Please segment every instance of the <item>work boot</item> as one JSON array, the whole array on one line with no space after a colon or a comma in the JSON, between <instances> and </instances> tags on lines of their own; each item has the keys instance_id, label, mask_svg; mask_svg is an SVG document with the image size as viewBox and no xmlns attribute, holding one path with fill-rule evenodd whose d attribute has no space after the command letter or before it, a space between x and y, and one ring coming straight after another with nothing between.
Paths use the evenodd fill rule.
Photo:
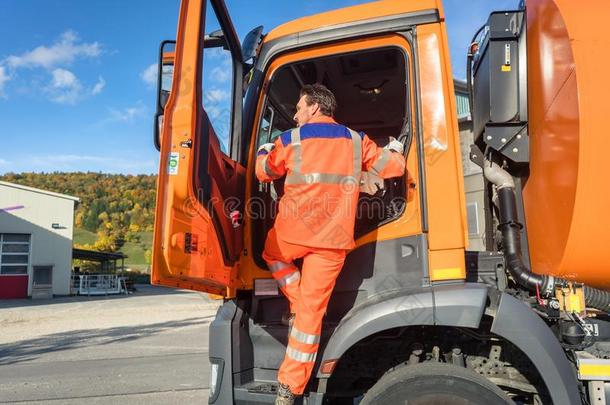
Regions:
<instances>
[{"instance_id":1,"label":"work boot","mask_svg":"<svg viewBox=\"0 0 610 405\"><path fill-rule=\"evenodd\" d=\"M282 316L281 321L282 324L286 326L292 327L296 314L294 313L289 312L285 312Z\"/></svg>"},{"instance_id":2,"label":"work boot","mask_svg":"<svg viewBox=\"0 0 610 405\"><path fill-rule=\"evenodd\" d=\"M282 383L278 383L278 389L276 398L275 405L293 405L295 400L295 395L291 391L288 385Z\"/></svg>"}]
</instances>

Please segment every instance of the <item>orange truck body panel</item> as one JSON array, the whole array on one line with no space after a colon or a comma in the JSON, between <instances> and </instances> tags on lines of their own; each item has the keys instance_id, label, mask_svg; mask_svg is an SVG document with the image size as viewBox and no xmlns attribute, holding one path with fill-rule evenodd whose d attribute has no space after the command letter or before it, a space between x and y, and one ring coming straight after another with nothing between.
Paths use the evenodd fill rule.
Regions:
<instances>
[{"instance_id":1,"label":"orange truck body panel","mask_svg":"<svg viewBox=\"0 0 610 405\"><path fill-rule=\"evenodd\" d=\"M610 190L606 176L610 139L608 132L608 98L610 94L610 81L599 79L606 76L610 60L610 40L607 36L607 26L610 19L610 3L603 0L592 0L585 5L569 0L529 0L527 4L528 44L528 79L530 147L530 175L524 189L524 200L532 270L538 273L550 274L576 280L600 288L610 288L610 250L606 244L610 222Z\"/></svg>"},{"instance_id":2,"label":"orange truck body panel","mask_svg":"<svg viewBox=\"0 0 610 405\"><path fill-rule=\"evenodd\" d=\"M464 250L468 240L458 123L456 119L456 106L447 37L444 22L444 14L441 2L432 0L402 1L390 0L374 2L319 14L295 20L278 27L268 34L264 41L268 41L299 32L329 26L345 24L359 20L435 9L439 12L440 23L419 26L417 43L418 49L423 129L427 184L427 203L429 226L430 277L432 281L465 278ZM356 247L377 240L386 240L414 234L422 228L419 219L420 207L414 204L408 205L405 214L400 218L356 240ZM328 51L324 45L313 49L293 54L293 60L317 57L350 49ZM407 168L416 179L416 155L414 146L408 156ZM367 40L355 41L351 49L367 49ZM389 44L396 44L401 42L395 38ZM369 47L376 47L373 42Z\"/></svg>"}]
</instances>

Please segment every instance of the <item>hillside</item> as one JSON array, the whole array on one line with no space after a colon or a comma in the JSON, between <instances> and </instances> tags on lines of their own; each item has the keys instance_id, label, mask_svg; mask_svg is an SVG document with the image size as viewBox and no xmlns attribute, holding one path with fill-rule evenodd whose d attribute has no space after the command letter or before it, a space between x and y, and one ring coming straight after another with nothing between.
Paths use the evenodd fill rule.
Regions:
<instances>
[{"instance_id":1,"label":"hillside","mask_svg":"<svg viewBox=\"0 0 610 405\"><path fill-rule=\"evenodd\" d=\"M78 247L103 251L121 251L129 256L125 264L143 271L150 262L150 254L154 214L156 183L156 175L128 175L93 173L57 173L26 173L16 174L10 173L0 176L1 180L65 194L78 197L80 201L76 209L75 218L74 245Z\"/></svg>"}]
</instances>

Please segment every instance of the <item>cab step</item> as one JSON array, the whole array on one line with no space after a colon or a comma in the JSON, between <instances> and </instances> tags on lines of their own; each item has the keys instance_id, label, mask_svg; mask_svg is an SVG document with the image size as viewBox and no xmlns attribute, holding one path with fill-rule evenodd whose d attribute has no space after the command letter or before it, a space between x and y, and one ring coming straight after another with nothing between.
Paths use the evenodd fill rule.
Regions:
<instances>
[{"instance_id":1,"label":"cab step","mask_svg":"<svg viewBox=\"0 0 610 405\"><path fill-rule=\"evenodd\" d=\"M234 394L235 403L240 405L245 404L274 404L277 391L277 383L264 382L256 381L252 381L240 387L235 387ZM305 396L295 399L295 405L322 405L323 394L315 393L311 393Z\"/></svg>"}]
</instances>

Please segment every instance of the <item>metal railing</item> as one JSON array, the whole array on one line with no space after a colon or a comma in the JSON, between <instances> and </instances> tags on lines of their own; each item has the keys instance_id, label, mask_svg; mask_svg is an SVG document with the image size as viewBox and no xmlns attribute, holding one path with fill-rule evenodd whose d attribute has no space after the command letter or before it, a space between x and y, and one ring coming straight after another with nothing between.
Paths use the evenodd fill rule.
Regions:
<instances>
[{"instance_id":1,"label":"metal railing","mask_svg":"<svg viewBox=\"0 0 610 405\"><path fill-rule=\"evenodd\" d=\"M101 295L124 294L128 294L125 277L113 274L103 274L81 275L77 275L73 274L71 286L74 293L81 295Z\"/></svg>"}]
</instances>

